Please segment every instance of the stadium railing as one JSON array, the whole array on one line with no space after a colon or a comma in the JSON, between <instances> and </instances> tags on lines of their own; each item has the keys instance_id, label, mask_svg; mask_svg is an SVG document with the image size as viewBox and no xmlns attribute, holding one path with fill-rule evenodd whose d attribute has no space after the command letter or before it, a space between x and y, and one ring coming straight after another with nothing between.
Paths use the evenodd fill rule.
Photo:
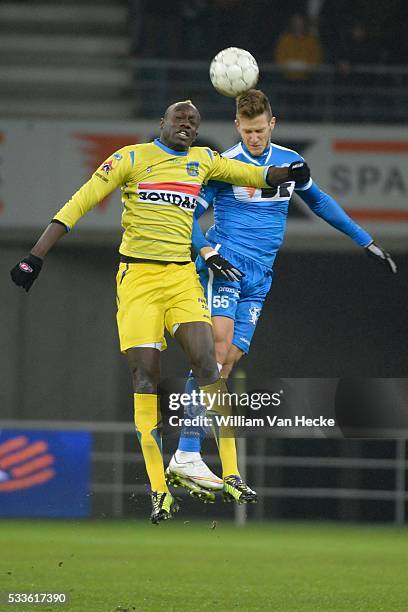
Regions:
<instances>
[{"instance_id":1,"label":"stadium railing","mask_svg":"<svg viewBox=\"0 0 408 612\"><path fill-rule=\"evenodd\" d=\"M372 122L396 123L408 120L408 68L404 66L385 66L359 65L351 66L347 76L342 76L334 65L323 65L309 70L310 78L298 82L285 79L279 66L271 62L260 66L261 77L258 85L270 96L273 108L280 119L293 121L340 122ZM209 81L207 61L170 61L154 59L132 59L126 61L134 70L134 93L135 101L134 112L136 116L157 117L163 111L163 101L170 101L190 97L204 112L206 119L224 119L230 117L233 100L215 94Z\"/></svg>"},{"instance_id":2,"label":"stadium railing","mask_svg":"<svg viewBox=\"0 0 408 612\"><path fill-rule=\"evenodd\" d=\"M260 500L249 516L258 520L282 518L279 511L272 516L267 506L273 500L294 500L302 517L302 500L310 500L319 504L326 500L372 502L376 505L386 501L391 507L387 513L376 515L375 520L391 520L399 526L405 523L408 498L407 483L407 440L403 438L392 440L360 440L296 439L258 437L246 440L240 450L246 454L246 470L250 476L249 481L259 493ZM93 498L93 517L106 516L119 517L130 516L128 500L139 495L146 497L147 488L142 456L140 452L132 424L122 422L50 421L0 420L0 429L72 431L90 431L93 437L91 491ZM365 516L351 516L340 508L327 518L341 519L349 518L361 520ZM237 507L235 517L238 526L246 522L246 512ZM217 465L219 458L215 455L205 455L210 465ZM289 478L284 476L284 470L293 470ZM199 504L195 503L193 507L199 510ZM165 462L171 457L166 454ZM326 472L327 478L320 478ZM295 481L297 486L290 486Z\"/></svg>"},{"instance_id":3,"label":"stadium railing","mask_svg":"<svg viewBox=\"0 0 408 612\"><path fill-rule=\"evenodd\" d=\"M3 67L0 106L3 117L103 118L120 119L135 117L158 119L167 104L180 99L191 98L203 112L204 119L230 119L234 108L234 100L215 94L210 82L207 61L191 61L132 58L120 47L109 53L98 55L97 66L88 65L86 61L61 68L51 53L46 64L33 70L31 64L20 63L18 70ZM272 63L261 63L259 85L270 97L273 110L280 120L326 123L371 123L398 124L408 120L408 68L404 66L359 65L351 66L348 75L342 75L335 66L327 64L309 70L310 78L300 81L292 81L285 78L280 67ZM23 95L27 81L30 85L30 96ZM72 78L82 83L82 87L72 87Z\"/></svg>"}]
</instances>

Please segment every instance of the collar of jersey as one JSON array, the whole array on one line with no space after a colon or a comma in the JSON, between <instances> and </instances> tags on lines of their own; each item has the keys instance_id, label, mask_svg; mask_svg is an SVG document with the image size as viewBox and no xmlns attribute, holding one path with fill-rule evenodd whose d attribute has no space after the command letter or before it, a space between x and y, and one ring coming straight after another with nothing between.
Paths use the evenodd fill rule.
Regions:
<instances>
[{"instance_id":1,"label":"collar of jersey","mask_svg":"<svg viewBox=\"0 0 408 612\"><path fill-rule=\"evenodd\" d=\"M155 139L154 140L154 144L166 152L166 153L177 156L186 156L188 155L188 151L176 151L170 148L165 145L157 138Z\"/></svg>"},{"instance_id":2,"label":"collar of jersey","mask_svg":"<svg viewBox=\"0 0 408 612\"><path fill-rule=\"evenodd\" d=\"M272 144L269 145L264 151L261 156L256 157L251 154L243 142L241 140L241 145L242 151L245 157L249 158L251 162L261 166L267 165L269 161L272 154Z\"/></svg>"}]
</instances>

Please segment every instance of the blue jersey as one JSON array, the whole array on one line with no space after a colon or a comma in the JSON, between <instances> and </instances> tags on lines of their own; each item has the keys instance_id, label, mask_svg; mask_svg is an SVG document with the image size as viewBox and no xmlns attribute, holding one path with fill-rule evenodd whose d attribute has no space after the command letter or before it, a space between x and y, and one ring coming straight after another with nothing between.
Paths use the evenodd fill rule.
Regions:
<instances>
[{"instance_id":1,"label":"blue jersey","mask_svg":"<svg viewBox=\"0 0 408 612\"><path fill-rule=\"evenodd\" d=\"M275 188L258 189L250 187L241 187L211 180L202 190L198 199L199 203L195 213L197 218L213 203L215 224L208 230L206 237L211 244L220 244L224 247L235 251L246 257L253 259L267 268L272 268L277 253L284 239L290 198L295 190L311 209L316 214L341 231L347 234L359 245L366 246L372 241L372 237L349 217L334 199L323 192L311 179L307 184L297 185L293 182L286 182ZM259 166L271 165L282 167L303 159L296 151L271 143L261 157L253 157L241 141L221 155ZM194 241L193 231L193 246L202 246Z\"/></svg>"}]
</instances>

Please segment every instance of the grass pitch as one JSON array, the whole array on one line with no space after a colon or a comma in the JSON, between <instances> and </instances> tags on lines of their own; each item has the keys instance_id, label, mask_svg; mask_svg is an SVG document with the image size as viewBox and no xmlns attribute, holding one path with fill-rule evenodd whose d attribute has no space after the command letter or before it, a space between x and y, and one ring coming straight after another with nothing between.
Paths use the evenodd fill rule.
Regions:
<instances>
[{"instance_id":1,"label":"grass pitch","mask_svg":"<svg viewBox=\"0 0 408 612\"><path fill-rule=\"evenodd\" d=\"M337 611L388 612L408 610L408 530L387 527L343 526L323 523L315 524L280 523L248 526L239 530L228 522L210 523L185 522L178 518L156 527L147 523L124 521L67 522L51 521L0 521L0 591L27 592L68 592L71 602L66 606L1 605L1 611L68 610L81 612L170 611L178 612L251 610L333 612Z\"/></svg>"}]
</instances>

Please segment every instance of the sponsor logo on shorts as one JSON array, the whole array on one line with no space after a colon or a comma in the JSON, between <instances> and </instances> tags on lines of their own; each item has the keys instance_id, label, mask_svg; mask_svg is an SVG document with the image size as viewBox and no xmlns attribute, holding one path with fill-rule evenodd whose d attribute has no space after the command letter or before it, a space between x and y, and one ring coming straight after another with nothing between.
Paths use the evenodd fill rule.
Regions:
<instances>
[{"instance_id":1,"label":"sponsor logo on shorts","mask_svg":"<svg viewBox=\"0 0 408 612\"><path fill-rule=\"evenodd\" d=\"M238 297L239 295L238 291L234 288L233 287L229 287L221 286L220 288L219 286L218 292L220 293L222 292L229 293L233 294L234 297Z\"/></svg>"},{"instance_id":2,"label":"sponsor logo on shorts","mask_svg":"<svg viewBox=\"0 0 408 612\"><path fill-rule=\"evenodd\" d=\"M241 337L240 336L240 341L241 341L245 344L249 346L250 346L250 341L248 339Z\"/></svg>"},{"instance_id":3,"label":"sponsor logo on shorts","mask_svg":"<svg viewBox=\"0 0 408 612\"><path fill-rule=\"evenodd\" d=\"M252 305L249 310L249 322L254 325L256 325L260 315L261 310L262 309L254 305Z\"/></svg>"},{"instance_id":4,"label":"sponsor logo on shorts","mask_svg":"<svg viewBox=\"0 0 408 612\"><path fill-rule=\"evenodd\" d=\"M199 304L201 305L201 309L205 311L205 313L203 316L206 318L210 318L206 299L204 298L198 297L197 299Z\"/></svg>"}]
</instances>

